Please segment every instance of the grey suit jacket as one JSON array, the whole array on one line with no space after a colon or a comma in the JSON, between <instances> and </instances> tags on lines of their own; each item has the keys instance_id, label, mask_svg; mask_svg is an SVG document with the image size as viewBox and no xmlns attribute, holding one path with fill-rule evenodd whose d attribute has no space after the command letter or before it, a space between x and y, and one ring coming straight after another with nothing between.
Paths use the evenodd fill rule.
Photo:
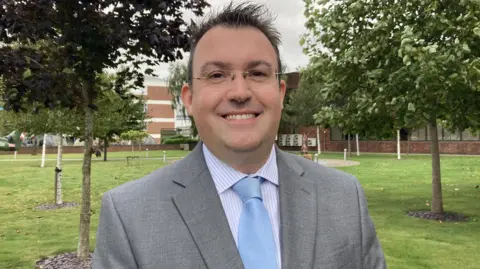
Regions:
<instances>
[{"instance_id":1,"label":"grey suit jacket","mask_svg":"<svg viewBox=\"0 0 480 269\"><path fill-rule=\"evenodd\" d=\"M187 157L152 173L141 179L124 184L105 193L103 197L92 269L218 269L241 269L243 265L221 203L206 163L200 143ZM354 177L338 170L325 167L313 162L277 149L277 161L279 173L280 227L282 269L304 269L308 268L329 269L382 269L386 267L383 253L370 217L362 188Z\"/></svg>"}]
</instances>

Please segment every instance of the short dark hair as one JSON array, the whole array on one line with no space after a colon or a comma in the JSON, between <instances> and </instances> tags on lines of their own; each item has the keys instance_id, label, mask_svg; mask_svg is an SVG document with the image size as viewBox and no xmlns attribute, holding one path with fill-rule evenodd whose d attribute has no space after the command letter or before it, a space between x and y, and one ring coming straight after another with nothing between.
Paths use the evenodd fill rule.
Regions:
<instances>
[{"instance_id":1,"label":"short dark hair","mask_svg":"<svg viewBox=\"0 0 480 269\"><path fill-rule=\"evenodd\" d=\"M196 45L205 34L205 33L217 26L223 26L231 28L253 27L259 30L267 37L274 49L277 56L277 60L278 68L277 72L281 72L282 68L280 55L278 47L281 43L281 36L278 30L273 25L274 17L269 13L267 8L263 5L255 4L246 2L236 5L232 2L220 12L215 14L211 13L210 17L209 17L197 25L193 25L190 44L190 54L188 64L188 79L190 84L193 76L193 62Z\"/></svg>"}]
</instances>

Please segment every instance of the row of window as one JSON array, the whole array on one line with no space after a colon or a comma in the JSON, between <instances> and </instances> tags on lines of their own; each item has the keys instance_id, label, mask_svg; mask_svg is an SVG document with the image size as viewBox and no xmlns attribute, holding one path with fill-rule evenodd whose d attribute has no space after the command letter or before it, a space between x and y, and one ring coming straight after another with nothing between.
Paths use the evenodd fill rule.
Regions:
<instances>
[{"instance_id":1,"label":"row of window","mask_svg":"<svg viewBox=\"0 0 480 269\"><path fill-rule=\"evenodd\" d=\"M181 111L179 110L181 109L178 109L175 111L176 115L176 120L181 120L188 121L189 119L189 117L187 116L183 116ZM148 113L148 104L145 103L144 106L144 113Z\"/></svg>"},{"instance_id":2,"label":"row of window","mask_svg":"<svg viewBox=\"0 0 480 269\"><path fill-rule=\"evenodd\" d=\"M438 139L442 141L480 141L480 134L474 134L467 130L463 131L451 132L443 127L438 127ZM400 139L403 141L407 141L409 136L411 141L431 141L431 136L427 127L418 129L414 130L402 129L400 131ZM340 128L330 128L330 141L344 141L348 140L348 135L343 133ZM392 135L391 137L381 139L363 134L359 134L359 140L396 140L396 135ZM350 139L354 140L356 135L351 135Z\"/></svg>"},{"instance_id":3,"label":"row of window","mask_svg":"<svg viewBox=\"0 0 480 269\"><path fill-rule=\"evenodd\" d=\"M439 140L452 141L473 141L480 140L479 134L474 134L467 130L461 131L452 132L444 128L439 127L438 134ZM427 141L431 140L431 136L427 127L416 130L411 131L411 141Z\"/></svg>"}]
</instances>

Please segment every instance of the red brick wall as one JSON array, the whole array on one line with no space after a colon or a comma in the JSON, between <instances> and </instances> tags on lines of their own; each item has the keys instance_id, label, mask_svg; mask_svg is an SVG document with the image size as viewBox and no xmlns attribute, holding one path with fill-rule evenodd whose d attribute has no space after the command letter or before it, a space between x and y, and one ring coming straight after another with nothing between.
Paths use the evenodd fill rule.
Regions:
<instances>
[{"instance_id":1,"label":"red brick wall","mask_svg":"<svg viewBox=\"0 0 480 269\"><path fill-rule=\"evenodd\" d=\"M174 118L174 112L170 104L148 104L148 108L147 106L149 116L155 118Z\"/></svg>"},{"instance_id":2,"label":"red brick wall","mask_svg":"<svg viewBox=\"0 0 480 269\"><path fill-rule=\"evenodd\" d=\"M439 141L439 148L441 154L457 154L480 155L480 141L459 141L455 142L449 141ZM394 153L397 153L396 141L359 141L360 152ZM401 153L423 153L427 154L430 153L430 141L411 141L408 148L408 141L401 141ZM324 145L322 140L321 149L323 151L338 152L342 152L346 149L348 149L348 145L347 141L328 141ZM283 149L288 150L299 151L301 147L280 147ZM353 139L351 142L351 151L356 153L356 143ZM309 147L309 151L316 151L318 147Z\"/></svg>"},{"instance_id":3,"label":"red brick wall","mask_svg":"<svg viewBox=\"0 0 480 269\"><path fill-rule=\"evenodd\" d=\"M175 123L173 122L149 122L147 128L147 132L150 134L160 134L160 130L163 129L171 129L175 128Z\"/></svg>"},{"instance_id":4,"label":"red brick wall","mask_svg":"<svg viewBox=\"0 0 480 269\"><path fill-rule=\"evenodd\" d=\"M449 154L468 154L473 155L480 154L480 141L458 141L454 142L450 141L439 141L439 147L440 153ZM360 152L397 153L397 141L359 141ZM430 141L409 141L401 141L401 153L430 153ZM326 145L326 151L342 151L349 146L347 141L329 141ZM351 147L352 151L356 151L356 142L351 140Z\"/></svg>"},{"instance_id":5,"label":"red brick wall","mask_svg":"<svg viewBox=\"0 0 480 269\"><path fill-rule=\"evenodd\" d=\"M167 87L159 86L148 86L147 89L147 100L163 100L168 101L172 100L172 96L168 93L168 89Z\"/></svg>"},{"instance_id":6,"label":"red brick wall","mask_svg":"<svg viewBox=\"0 0 480 269\"><path fill-rule=\"evenodd\" d=\"M439 147L440 153L447 154L459 154L480 155L480 141L439 141ZM397 153L397 141L359 141L360 152ZM343 152L348 146L348 141L330 141L330 129L320 129L321 150L324 150L334 152ZM409 141L401 141L401 153L430 153L430 141ZM316 138L316 127L300 127L297 132L301 134L306 133L309 138ZM351 140L351 148L352 152L356 152L356 140ZM283 149L296 151L300 151L300 147L280 147ZM318 147L310 147L309 150L316 151Z\"/></svg>"},{"instance_id":7,"label":"red brick wall","mask_svg":"<svg viewBox=\"0 0 480 269\"><path fill-rule=\"evenodd\" d=\"M180 144L168 144L164 145L160 144L156 144L154 145L142 145L142 150L147 148L151 151L152 150L180 150ZM84 149L84 146L63 146L63 153L83 153ZM124 146L111 146L108 148L108 152L131 151L131 145L126 145ZM33 147L23 147L19 150L18 154L32 154L33 150ZM46 147L46 154L57 154L57 147ZM37 147L37 155L41 155L42 151L42 147ZM0 151L1 155L13 154L13 152ZM139 146L135 146L136 150Z\"/></svg>"}]
</instances>

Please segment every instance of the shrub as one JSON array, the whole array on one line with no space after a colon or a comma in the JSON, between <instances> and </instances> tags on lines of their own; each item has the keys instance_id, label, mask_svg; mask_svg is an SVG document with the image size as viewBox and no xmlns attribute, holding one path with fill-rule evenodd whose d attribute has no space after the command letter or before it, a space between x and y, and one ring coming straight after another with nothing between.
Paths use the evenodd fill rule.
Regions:
<instances>
[{"instance_id":1,"label":"shrub","mask_svg":"<svg viewBox=\"0 0 480 269\"><path fill-rule=\"evenodd\" d=\"M198 141L199 140L195 139L192 138L179 135L174 136L168 137L162 139L162 144L183 144L194 143Z\"/></svg>"}]
</instances>

